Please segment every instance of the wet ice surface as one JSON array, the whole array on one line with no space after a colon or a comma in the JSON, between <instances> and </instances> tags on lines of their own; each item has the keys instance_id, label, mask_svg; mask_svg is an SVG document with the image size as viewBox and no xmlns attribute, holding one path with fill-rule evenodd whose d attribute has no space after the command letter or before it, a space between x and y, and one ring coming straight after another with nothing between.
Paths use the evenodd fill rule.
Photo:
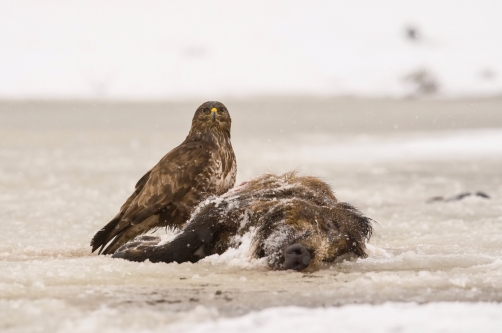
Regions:
<instances>
[{"instance_id":1,"label":"wet ice surface","mask_svg":"<svg viewBox=\"0 0 502 333\"><path fill-rule=\"evenodd\" d=\"M71 114L73 106L55 103L1 104L0 159L0 312L5 316L0 320L1 330L17 332L74 331L159 331L186 329L229 330L233 327L253 327L258 322L272 331L272 318L298 317L298 328L317 316L352 318L359 313L373 313L377 317L424 316L432 320L437 311L459 324L454 312L492 324L489 318L502 318L501 306L493 303L458 304L433 302L502 302L502 187L501 114L502 101L485 101L483 107L466 110L454 102L417 102L335 100L318 103L309 115L289 107L283 110L276 104L277 114L269 115L266 104L227 103L234 120L233 140L238 160L238 182L266 171L280 172L300 167L302 173L320 176L331 184L340 200L350 202L378 222L370 243L368 259L335 263L313 273L274 272L256 263L250 264L240 252L230 253L194 264L170 264L134 263L91 254L89 244L92 235L110 219L133 189L135 182L169 150L181 142L187 132L192 112L180 113L182 106L141 104L120 113L108 105L75 103L77 113ZM426 200L435 196L452 196L467 191L485 191L492 200L475 197L453 202L427 204ZM337 308L294 314L298 309L273 309L251 314L272 307L294 306L309 307L348 305L354 303L367 305ZM382 326L383 331L399 327L406 331L414 331L396 319L389 319L389 326ZM384 302L432 303L423 306ZM367 112L373 104L378 114ZM415 114L398 113L412 109ZM241 319L223 319L243 315ZM416 120L415 113L426 119Z\"/></svg>"}]
</instances>

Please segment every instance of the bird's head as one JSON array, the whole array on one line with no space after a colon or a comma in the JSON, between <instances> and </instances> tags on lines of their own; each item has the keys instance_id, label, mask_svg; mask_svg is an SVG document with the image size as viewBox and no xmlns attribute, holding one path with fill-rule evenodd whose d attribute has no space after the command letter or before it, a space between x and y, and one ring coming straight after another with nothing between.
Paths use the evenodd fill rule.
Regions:
<instances>
[{"instance_id":1,"label":"bird's head","mask_svg":"<svg viewBox=\"0 0 502 333\"><path fill-rule=\"evenodd\" d=\"M199 106L195 113L192 123L192 131L196 130L202 132L214 131L223 132L230 134L231 122L231 118L229 113L225 105L220 102L216 101L208 101Z\"/></svg>"}]
</instances>

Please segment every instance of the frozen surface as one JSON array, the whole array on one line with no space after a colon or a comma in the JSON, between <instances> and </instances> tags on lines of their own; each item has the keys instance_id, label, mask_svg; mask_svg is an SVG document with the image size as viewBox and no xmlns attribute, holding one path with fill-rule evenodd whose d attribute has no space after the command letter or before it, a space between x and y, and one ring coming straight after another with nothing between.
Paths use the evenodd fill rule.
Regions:
<instances>
[{"instance_id":1,"label":"frozen surface","mask_svg":"<svg viewBox=\"0 0 502 333\"><path fill-rule=\"evenodd\" d=\"M350 305L339 308L322 308L305 310L304 308L273 308L234 319L222 319L198 325L188 324L178 326L181 330L186 329L192 332L216 332L220 333L253 331L260 332L320 332L347 332L351 333L366 332L471 332L479 331L486 332L498 332L502 323L502 305L486 303L475 304L457 303L436 303L425 305L388 303L380 306L358 305Z\"/></svg>"},{"instance_id":2,"label":"frozen surface","mask_svg":"<svg viewBox=\"0 0 502 333\"><path fill-rule=\"evenodd\" d=\"M334 331L343 333L390 332L416 333L427 332L456 333L469 332L499 332L502 324L502 305L498 303L430 303L422 306L412 303L387 303L380 305L347 305L343 307L333 307L309 309L300 307L289 307L271 308L234 318L222 318L217 310L199 306L189 311L181 313L166 312L151 307L129 308L113 308L103 307L88 311L82 310L55 300L38 300L34 302L20 301L0 301L0 308L5 315L9 324L14 324L20 321L36 323L43 322L47 332L107 333L116 332L200 332L209 333L262 332L269 333L284 332L293 333L300 332L329 333ZM31 328L25 332L42 332L43 328L32 325L25 325ZM20 332L20 330L7 329L7 332Z\"/></svg>"},{"instance_id":3,"label":"frozen surface","mask_svg":"<svg viewBox=\"0 0 502 333\"><path fill-rule=\"evenodd\" d=\"M133 263L90 254L89 242L93 234L113 217L140 177L186 135L192 113L199 102L118 104L70 102L0 102L0 314L0 330L10 332L62 332L123 331L210 330L252 329L258 326L270 331L282 323L287 327L303 327L324 316L327 326L340 325L341 329L356 331L375 327L375 319L358 322L356 317L378 318L381 331L412 331L430 322L432 329L468 329L477 322L485 322L487 331L501 319L502 283L502 154L500 148L502 121L501 100L443 101L402 101L337 99L230 101L226 103L234 119L233 140L238 159L238 182L268 170L278 172L300 167L302 173L320 176L332 185L339 199L351 203L378 222L369 246L369 259L334 263L314 273L273 272L258 263L248 262L244 248L192 264L171 264ZM467 191L485 191L492 199L471 197L457 202L427 204L425 200L435 196L451 196ZM273 309L251 314L272 307L298 306L303 308ZM399 302L428 303L424 305L403 304Z\"/></svg>"}]
</instances>

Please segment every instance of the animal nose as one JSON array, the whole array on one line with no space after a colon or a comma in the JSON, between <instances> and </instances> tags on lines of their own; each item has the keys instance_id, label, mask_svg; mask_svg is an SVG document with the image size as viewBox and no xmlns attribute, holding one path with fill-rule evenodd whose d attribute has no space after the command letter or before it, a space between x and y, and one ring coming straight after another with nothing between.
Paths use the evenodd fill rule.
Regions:
<instances>
[{"instance_id":1,"label":"animal nose","mask_svg":"<svg viewBox=\"0 0 502 333\"><path fill-rule=\"evenodd\" d=\"M300 271L307 267L311 261L311 255L307 249L303 246L299 244L293 244L288 247L285 252L285 256L284 267L286 270L291 269L295 270Z\"/></svg>"}]
</instances>

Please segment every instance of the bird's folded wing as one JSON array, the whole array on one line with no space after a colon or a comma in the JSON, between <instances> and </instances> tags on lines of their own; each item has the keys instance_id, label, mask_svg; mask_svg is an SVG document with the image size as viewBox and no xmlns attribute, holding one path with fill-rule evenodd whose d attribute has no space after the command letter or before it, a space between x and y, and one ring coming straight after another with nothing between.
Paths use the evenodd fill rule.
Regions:
<instances>
[{"instance_id":1,"label":"bird's folded wing","mask_svg":"<svg viewBox=\"0 0 502 333\"><path fill-rule=\"evenodd\" d=\"M120 230L128 226L140 223L148 217L157 213L165 207L171 202L180 201L183 197L190 189L199 187L201 179L200 175L208 167L211 154L206 144L198 142L190 142L192 143L183 144L169 152L149 173L148 178L139 192L130 203L129 206L122 217L117 229Z\"/></svg>"}]
</instances>

